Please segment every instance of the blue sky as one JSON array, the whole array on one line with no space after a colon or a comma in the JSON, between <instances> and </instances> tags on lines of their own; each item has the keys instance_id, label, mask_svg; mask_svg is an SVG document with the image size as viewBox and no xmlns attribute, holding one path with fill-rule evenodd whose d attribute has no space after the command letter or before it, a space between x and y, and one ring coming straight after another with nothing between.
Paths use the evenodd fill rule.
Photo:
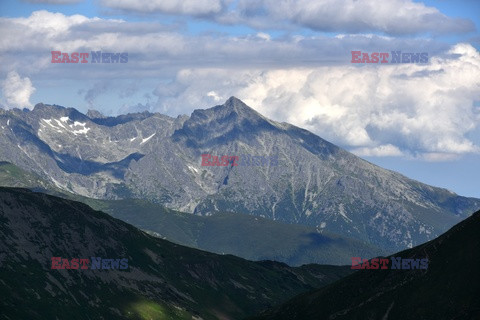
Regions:
<instances>
[{"instance_id":1,"label":"blue sky","mask_svg":"<svg viewBox=\"0 0 480 320\"><path fill-rule=\"evenodd\" d=\"M447 188L462 195L479 197L480 161L480 0L457 1L447 0L418 2L407 0L376 1L372 0L296 0L104 0L86 1L64 0L2 0L0 4L0 32L3 38L0 44L0 103L3 108L32 108L38 102L57 104L85 111L94 108L108 115L147 110L175 116L223 103L229 96L236 96L267 117L302 127L372 162L427 183ZM66 52L127 52L130 60L125 64L51 64L52 50ZM415 53L428 52L428 63L384 64L351 64L352 50L370 53L398 51Z\"/></svg>"}]
</instances>

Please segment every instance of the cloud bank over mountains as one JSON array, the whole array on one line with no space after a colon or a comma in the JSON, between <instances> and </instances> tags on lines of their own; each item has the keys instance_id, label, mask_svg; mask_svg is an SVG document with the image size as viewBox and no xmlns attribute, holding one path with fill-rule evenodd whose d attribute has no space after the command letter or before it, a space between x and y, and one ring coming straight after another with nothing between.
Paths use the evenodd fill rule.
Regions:
<instances>
[{"instance_id":1,"label":"cloud bank over mountains","mask_svg":"<svg viewBox=\"0 0 480 320\"><path fill-rule=\"evenodd\" d=\"M84 100L84 107L102 109L99 101L104 97L114 96L116 101L135 96L143 97L141 102L115 106L117 113L147 110L162 112L173 116L217 104L234 94L270 118L304 127L362 156L399 156L438 160L453 159L462 154L479 152L480 142L474 133L480 131L480 56L478 50L469 43L450 44L422 34L467 33L476 28L470 20L451 18L436 9L420 3L399 0L383 3L364 0L358 1L232 1L212 0L192 1L148 1L104 0L99 3L103 8L140 15L192 17L196 21L207 21L221 25L242 25L257 29L253 33L238 35L220 31L194 34L185 31L185 25L165 22L161 19L133 21L122 19L88 17L80 14L70 15L43 10L34 12L28 17L0 17L0 30L4 37L0 45L0 54L4 67L0 73L2 80L2 105L6 108L31 108L35 102L30 97L45 86L61 88L66 80L78 84L76 100ZM352 49L367 52L428 52L428 64L350 64ZM51 64L51 53L54 49L64 52L128 52L129 59L127 64ZM297 27L338 34L295 32ZM267 30L288 30L278 36ZM364 12L371 12L367 19Z\"/></svg>"},{"instance_id":2,"label":"cloud bank over mountains","mask_svg":"<svg viewBox=\"0 0 480 320\"><path fill-rule=\"evenodd\" d=\"M480 121L480 108L472 103L480 99L480 59L478 51L468 44L460 44L453 47L446 58L433 57L429 65L406 64L370 66L329 66L313 68L295 68L264 71L256 70L188 69L179 71L175 81L166 86L160 85L155 92L159 98L156 104L173 108L190 105L211 105L233 94L269 117L289 122L308 129L332 141L339 141L343 145L354 147L353 151L360 155L393 156L405 155L426 157L430 160L447 159L459 154L479 151L478 143L467 138L467 133L479 127Z\"/></svg>"}]
</instances>

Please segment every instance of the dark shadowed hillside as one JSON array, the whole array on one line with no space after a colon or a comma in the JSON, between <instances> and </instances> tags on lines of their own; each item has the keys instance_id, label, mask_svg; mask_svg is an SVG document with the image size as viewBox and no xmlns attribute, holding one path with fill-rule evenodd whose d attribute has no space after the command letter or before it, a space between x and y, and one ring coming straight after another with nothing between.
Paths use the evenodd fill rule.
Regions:
<instances>
[{"instance_id":1,"label":"dark shadowed hillside","mask_svg":"<svg viewBox=\"0 0 480 320\"><path fill-rule=\"evenodd\" d=\"M128 224L92 209L84 204L22 189L0 188L0 297L1 315L7 319L53 319L57 318L88 319L193 319L239 319L257 312L295 295L329 283L352 272L347 267L311 265L295 268L276 262L252 262L232 256L223 256L184 247L150 236ZM106 259L128 259L128 270L114 269L52 269L52 257L88 259L99 257Z\"/></svg>"},{"instance_id":2,"label":"dark shadowed hillside","mask_svg":"<svg viewBox=\"0 0 480 320\"><path fill-rule=\"evenodd\" d=\"M301 295L280 306L267 311L254 320L279 320L362 319L480 319L480 211L469 218L455 226L438 238L420 246L395 254L394 257L413 258L429 258L428 270L362 270L319 290Z\"/></svg>"}]
</instances>

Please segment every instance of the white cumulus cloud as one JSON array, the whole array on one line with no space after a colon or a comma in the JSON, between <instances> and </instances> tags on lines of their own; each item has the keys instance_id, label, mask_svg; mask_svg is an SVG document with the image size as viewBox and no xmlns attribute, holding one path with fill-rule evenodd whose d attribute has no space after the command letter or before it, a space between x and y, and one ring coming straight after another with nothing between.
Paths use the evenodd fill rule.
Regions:
<instances>
[{"instance_id":1,"label":"white cumulus cloud","mask_svg":"<svg viewBox=\"0 0 480 320\"><path fill-rule=\"evenodd\" d=\"M7 108L17 107L18 108L30 108L33 106L30 102L30 96L35 92L35 88L33 87L32 83L28 77L21 78L19 74L14 71L8 73L6 78L2 84L2 91L5 102Z\"/></svg>"},{"instance_id":2,"label":"white cumulus cloud","mask_svg":"<svg viewBox=\"0 0 480 320\"><path fill-rule=\"evenodd\" d=\"M369 147L358 148L351 150L353 153L359 156L402 156L403 152L397 147L393 145L389 144L385 145L381 145L377 147L367 148Z\"/></svg>"}]
</instances>

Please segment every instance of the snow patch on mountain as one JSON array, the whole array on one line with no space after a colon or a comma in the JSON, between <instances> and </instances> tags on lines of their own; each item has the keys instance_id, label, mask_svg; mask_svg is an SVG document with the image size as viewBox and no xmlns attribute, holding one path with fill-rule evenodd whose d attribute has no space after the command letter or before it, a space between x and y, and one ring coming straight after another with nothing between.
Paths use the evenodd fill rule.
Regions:
<instances>
[{"instance_id":1,"label":"snow patch on mountain","mask_svg":"<svg viewBox=\"0 0 480 320\"><path fill-rule=\"evenodd\" d=\"M142 142L139 144L143 144L150 140L153 136L155 136L156 133L153 133L153 134L146 138L142 139Z\"/></svg>"}]
</instances>

